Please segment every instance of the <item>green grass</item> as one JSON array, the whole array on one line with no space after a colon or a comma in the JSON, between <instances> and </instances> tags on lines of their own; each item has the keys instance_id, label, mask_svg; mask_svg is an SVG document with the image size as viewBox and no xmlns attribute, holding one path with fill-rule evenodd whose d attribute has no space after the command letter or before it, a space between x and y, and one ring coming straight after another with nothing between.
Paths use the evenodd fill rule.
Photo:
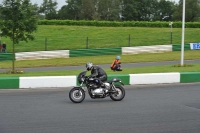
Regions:
<instances>
[{"instance_id":1,"label":"green grass","mask_svg":"<svg viewBox=\"0 0 200 133\"><path fill-rule=\"evenodd\" d=\"M147 73L154 73L177 72L200 72L200 64L195 64L194 66L190 67L174 67L173 65L157 66L146 67L134 68L126 68L122 70L124 71L118 72L114 72L108 68L107 69L103 69L105 70L107 74L130 74ZM19 77L30 76L64 76L77 75L85 69L84 66L82 70L60 70L52 71L34 72L24 72L24 74L6 74L2 73L1 72L0 77L14 77L21 76ZM86 73L89 74L90 74L90 72Z\"/></svg>"},{"instance_id":2,"label":"green grass","mask_svg":"<svg viewBox=\"0 0 200 133\"><path fill-rule=\"evenodd\" d=\"M106 56L93 56L87 57L89 56L83 57L74 57L70 58L54 59L34 60L15 61L15 64L16 68L21 68L38 67L42 67L61 66L72 66L85 65L87 61L88 62L92 62L97 65L100 64L111 64L111 63L116 56L117 55L108 55ZM157 53L145 54L125 55L121 55L121 62L123 63L127 63L146 62L154 62L167 61L180 60L181 56L181 52L180 51L179 52L175 52ZM200 50L195 50L191 51L185 51L184 54L184 59L187 60L191 60L200 59ZM4 61L0 62L0 68L11 68L12 66L12 61Z\"/></svg>"},{"instance_id":3,"label":"green grass","mask_svg":"<svg viewBox=\"0 0 200 133\"><path fill-rule=\"evenodd\" d=\"M73 49L82 49L86 48L86 39L88 36L88 42L89 48L103 48L124 47L128 46L128 40L129 34L131 39L130 42L130 46L140 46L157 45L170 44L170 28L150 28L128 27L103 27L81 26L67 26L45 25L38 25L38 30L34 33L35 39L34 41L29 41L28 43L24 42L20 42L16 47L16 52L35 51L40 51L45 50L45 38L47 38L47 50L51 50L66 49L68 50ZM200 37L200 28L185 28L185 43L196 42L200 42L199 35ZM173 39L172 44L181 44L181 38L182 28L173 28ZM7 51L12 53L12 41L8 38L2 37L2 42L6 41L7 47Z\"/></svg>"},{"instance_id":4,"label":"green grass","mask_svg":"<svg viewBox=\"0 0 200 133\"><path fill-rule=\"evenodd\" d=\"M103 64L110 64L115 57L115 55L111 56L103 56L81 57L76 57L65 59L52 59L44 60L20 61L16 61L16 69L20 69L26 67L34 67L55 66L72 66L85 65L85 63L90 61L91 62L96 65ZM105 69L108 74L124 74L145 73L150 73L171 72L199 72L200 70L200 64L192 64L195 66L189 67L174 67L173 65L159 66L146 67L134 68L127 68L125 69L121 72L114 72L109 69L109 68ZM165 53L158 53L148 54L126 55L122 55L121 58L122 66L123 68L123 63L127 63L148 62L154 62L167 61L180 60L181 54L181 52L169 52ZM58 71L54 71L32 72L24 72L24 74L8 74L2 73L1 72L0 77L22 76L58 76L75 75L79 74L79 73L86 68L84 67L83 66L82 70L74 70ZM200 53L199 49L194 51L185 51L184 54L184 59L187 60L191 60L200 59ZM0 68L11 68L12 64L11 61L0 62Z\"/></svg>"}]
</instances>

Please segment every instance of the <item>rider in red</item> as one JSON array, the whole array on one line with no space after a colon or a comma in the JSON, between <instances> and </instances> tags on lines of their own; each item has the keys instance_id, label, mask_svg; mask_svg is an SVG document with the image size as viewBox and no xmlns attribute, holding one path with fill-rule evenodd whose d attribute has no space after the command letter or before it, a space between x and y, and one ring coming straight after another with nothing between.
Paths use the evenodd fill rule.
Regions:
<instances>
[{"instance_id":1,"label":"rider in red","mask_svg":"<svg viewBox=\"0 0 200 133\"><path fill-rule=\"evenodd\" d=\"M112 69L110 70L117 71L122 71L121 67L120 63L121 64L120 60L120 56L116 56L116 58L113 62L110 67Z\"/></svg>"}]
</instances>

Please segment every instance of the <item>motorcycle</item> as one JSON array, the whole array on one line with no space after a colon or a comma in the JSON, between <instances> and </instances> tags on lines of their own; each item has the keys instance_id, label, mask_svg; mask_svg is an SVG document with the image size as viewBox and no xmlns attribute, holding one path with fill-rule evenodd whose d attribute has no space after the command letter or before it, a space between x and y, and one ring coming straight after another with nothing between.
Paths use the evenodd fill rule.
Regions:
<instances>
[{"instance_id":1,"label":"motorcycle","mask_svg":"<svg viewBox=\"0 0 200 133\"><path fill-rule=\"evenodd\" d=\"M81 103L85 98L85 93L87 88L89 94L92 99L109 97L114 101L121 101L125 96L125 90L123 87L124 84L122 83L121 79L117 78L114 78L110 80L106 81L101 84L99 83L97 78L93 78L93 77L86 76L87 71L83 71L78 75L77 79L80 85L75 87L70 90L69 95L70 100L75 103ZM117 85L116 84L117 82L121 84ZM84 86L85 84L85 88Z\"/></svg>"}]
</instances>

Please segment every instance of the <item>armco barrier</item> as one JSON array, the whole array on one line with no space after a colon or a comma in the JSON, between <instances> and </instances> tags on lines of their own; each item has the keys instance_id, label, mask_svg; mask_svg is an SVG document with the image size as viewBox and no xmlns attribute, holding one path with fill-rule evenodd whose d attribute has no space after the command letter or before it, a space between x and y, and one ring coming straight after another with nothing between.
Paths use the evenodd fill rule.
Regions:
<instances>
[{"instance_id":1,"label":"armco barrier","mask_svg":"<svg viewBox=\"0 0 200 133\"><path fill-rule=\"evenodd\" d=\"M120 78L125 85L129 85L130 83L130 78L129 74L120 74L122 75L118 74L119 75L115 74L117 75L108 75L108 80L109 80L113 78Z\"/></svg>"},{"instance_id":2,"label":"armco barrier","mask_svg":"<svg viewBox=\"0 0 200 133\"><path fill-rule=\"evenodd\" d=\"M180 83L180 73L152 73L148 74L130 74L130 82L128 82L132 85L139 84L154 84L169 83Z\"/></svg>"},{"instance_id":3,"label":"armco barrier","mask_svg":"<svg viewBox=\"0 0 200 133\"><path fill-rule=\"evenodd\" d=\"M74 50L70 50L70 57L75 57L88 56L92 56L105 55L109 55L120 54L120 55L122 54L121 49L122 48L100 48L98 49L82 49Z\"/></svg>"},{"instance_id":4,"label":"armco barrier","mask_svg":"<svg viewBox=\"0 0 200 133\"><path fill-rule=\"evenodd\" d=\"M0 53L0 61L12 60L13 58L13 54L11 53ZM15 57L14 56L14 58L15 58Z\"/></svg>"},{"instance_id":5,"label":"armco barrier","mask_svg":"<svg viewBox=\"0 0 200 133\"><path fill-rule=\"evenodd\" d=\"M200 82L200 72L184 72L180 73L181 75L180 82L183 83L196 82Z\"/></svg>"},{"instance_id":6,"label":"armco barrier","mask_svg":"<svg viewBox=\"0 0 200 133\"><path fill-rule=\"evenodd\" d=\"M171 52L172 50L172 45L157 45L153 46L145 46L129 47L122 47L122 55L129 54L133 54L148 53L156 53Z\"/></svg>"},{"instance_id":7,"label":"armco barrier","mask_svg":"<svg viewBox=\"0 0 200 133\"><path fill-rule=\"evenodd\" d=\"M53 51L43 51L27 52L22 52L14 54L16 55L16 60L30 60L39 59L43 59L58 58L69 58L69 50L57 50Z\"/></svg>"},{"instance_id":8,"label":"armco barrier","mask_svg":"<svg viewBox=\"0 0 200 133\"><path fill-rule=\"evenodd\" d=\"M175 44L171 45L163 45L145 46L138 46L130 47L112 48L104 48L90 49L86 49L68 50L64 50L46 51L42 51L28 52L24 52L16 53L15 55L16 60L26 60L41 59L60 58L78 57L85 56L90 56L109 55L120 55L131 54L150 53L157 53L175 51L181 51L181 44ZM184 50L190 50L190 44L185 44L184 46ZM2 60L1 57L0 55L0 59ZM5 58L4 56L3 58ZM10 57L9 59L11 59Z\"/></svg>"},{"instance_id":9,"label":"armco barrier","mask_svg":"<svg viewBox=\"0 0 200 133\"><path fill-rule=\"evenodd\" d=\"M19 87L19 77L3 77L5 78L0 78L0 89L18 89Z\"/></svg>"},{"instance_id":10,"label":"armco barrier","mask_svg":"<svg viewBox=\"0 0 200 133\"><path fill-rule=\"evenodd\" d=\"M44 77L20 77L20 83L19 88L31 88L48 87L65 87L76 86L76 76L46 76Z\"/></svg>"},{"instance_id":11,"label":"armco barrier","mask_svg":"<svg viewBox=\"0 0 200 133\"><path fill-rule=\"evenodd\" d=\"M178 73L161 73L133 74L120 74L108 75L108 80L114 78L114 77L119 78L120 78L125 85L130 85L149 84L154 84L173 83L183 83L196 82L200 82L200 72L186 72L182 73L176 72ZM42 77L22 77L0 78L0 89L8 89L27 88L39 88L58 87L71 87L76 86L78 85L77 80L77 76L44 76L46 77L40 76Z\"/></svg>"},{"instance_id":12,"label":"armco barrier","mask_svg":"<svg viewBox=\"0 0 200 133\"><path fill-rule=\"evenodd\" d=\"M172 47L172 51L181 51L181 44L173 44ZM188 50L192 50L190 48L190 44L184 44L184 51Z\"/></svg>"}]
</instances>

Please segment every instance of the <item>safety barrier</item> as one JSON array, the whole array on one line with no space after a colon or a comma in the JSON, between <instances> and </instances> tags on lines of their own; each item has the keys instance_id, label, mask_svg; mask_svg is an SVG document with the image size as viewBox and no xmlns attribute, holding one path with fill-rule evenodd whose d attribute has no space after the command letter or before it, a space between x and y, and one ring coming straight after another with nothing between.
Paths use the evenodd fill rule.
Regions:
<instances>
[{"instance_id":1,"label":"safety barrier","mask_svg":"<svg viewBox=\"0 0 200 133\"><path fill-rule=\"evenodd\" d=\"M158 53L167 52L171 52L172 50L172 45L158 45L154 46L145 46L129 47L122 47L122 53L123 55L128 54L133 54L148 53Z\"/></svg>"},{"instance_id":2,"label":"safety barrier","mask_svg":"<svg viewBox=\"0 0 200 133\"><path fill-rule=\"evenodd\" d=\"M176 72L178 73L159 73L139 74L122 74L108 75L108 79L111 79L115 77L120 78L125 85L131 85L150 84L157 84L176 83L183 83L200 82L200 72L180 72L182 73ZM71 87L76 86L78 85L77 80L77 76L73 75L75 76L57 76L27 77L16 77L4 78L0 78L0 89L9 89L28 88L40 88L59 87Z\"/></svg>"},{"instance_id":3,"label":"safety barrier","mask_svg":"<svg viewBox=\"0 0 200 133\"><path fill-rule=\"evenodd\" d=\"M0 89L16 89L20 88L19 84L20 82L19 77L4 77L0 78Z\"/></svg>"},{"instance_id":4,"label":"safety barrier","mask_svg":"<svg viewBox=\"0 0 200 133\"><path fill-rule=\"evenodd\" d=\"M181 72L180 75L181 79L180 77L180 82L183 83L196 82L200 82L200 72Z\"/></svg>"},{"instance_id":5,"label":"safety barrier","mask_svg":"<svg viewBox=\"0 0 200 133\"><path fill-rule=\"evenodd\" d=\"M30 60L39 59L43 59L58 58L69 58L69 50L57 50L53 51L44 51L28 52L22 52L14 54L16 55L16 60Z\"/></svg>"},{"instance_id":6,"label":"safety barrier","mask_svg":"<svg viewBox=\"0 0 200 133\"><path fill-rule=\"evenodd\" d=\"M122 52L121 53L121 48L101 48L97 49L82 49L74 50L70 50L70 57L76 57L87 56L91 56L106 55L110 55L121 54Z\"/></svg>"},{"instance_id":7,"label":"safety barrier","mask_svg":"<svg viewBox=\"0 0 200 133\"><path fill-rule=\"evenodd\" d=\"M129 83L133 85L138 84L155 84L170 83L180 83L180 73L152 73L148 74L130 74L130 81Z\"/></svg>"},{"instance_id":8,"label":"safety barrier","mask_svg":"<svg viewBox=\"0 0 200 133\"><path fill-rule=\"evenodd\" d=\"M172 47L172 51L181 51L181 44L173 44ZM190 48L190 44L184 44L184 51L188 50L192 50Z\"/></svg>"},{"instance_id":9,"label":"safety barrier","mask_svg":"<svg viewBox=\"0 0 200 133\"><path fill-rule=\"evenodd\" d=\"M11 53L0 53L0 61L12 60L13 58L13 54ZM15 58L15 57L14 56L14 58Z\"/></svg>"},{"instance_id":10,"label":"safety barrier","mask_svg":"<svg viewBox=\"0 0 200 133\"><path fill-rule=\"evenodd\" d=\"M19 80L19 88L31 88L48 87L64 87L75 86L76 84L76 76L46 76L42 77L20 77Z\"/></svg>"},{"instance_id":11,"label":"safety barrier","mask_svg":"<svg viewBox=\"0 0 200 133\"><path fill-rule=\"evenodd\" d=\"M120 55L131 54L150 53L159 53L175 51L180 51L181 49L181 44L174 44L172 45L163 45L145 46L128 47L116 48L106 48L90 49L86 49L68 50L64 50L46 51L26 52L24 52L16 53L15 56L16 60L28 60L41 59L60 58L80 57L85 56L90 56L109 55ZM190 50L190 44L185 44L184 46L184 50ZM0 58L1 60L1 56Z\"/></svg>"}]
</instances>

